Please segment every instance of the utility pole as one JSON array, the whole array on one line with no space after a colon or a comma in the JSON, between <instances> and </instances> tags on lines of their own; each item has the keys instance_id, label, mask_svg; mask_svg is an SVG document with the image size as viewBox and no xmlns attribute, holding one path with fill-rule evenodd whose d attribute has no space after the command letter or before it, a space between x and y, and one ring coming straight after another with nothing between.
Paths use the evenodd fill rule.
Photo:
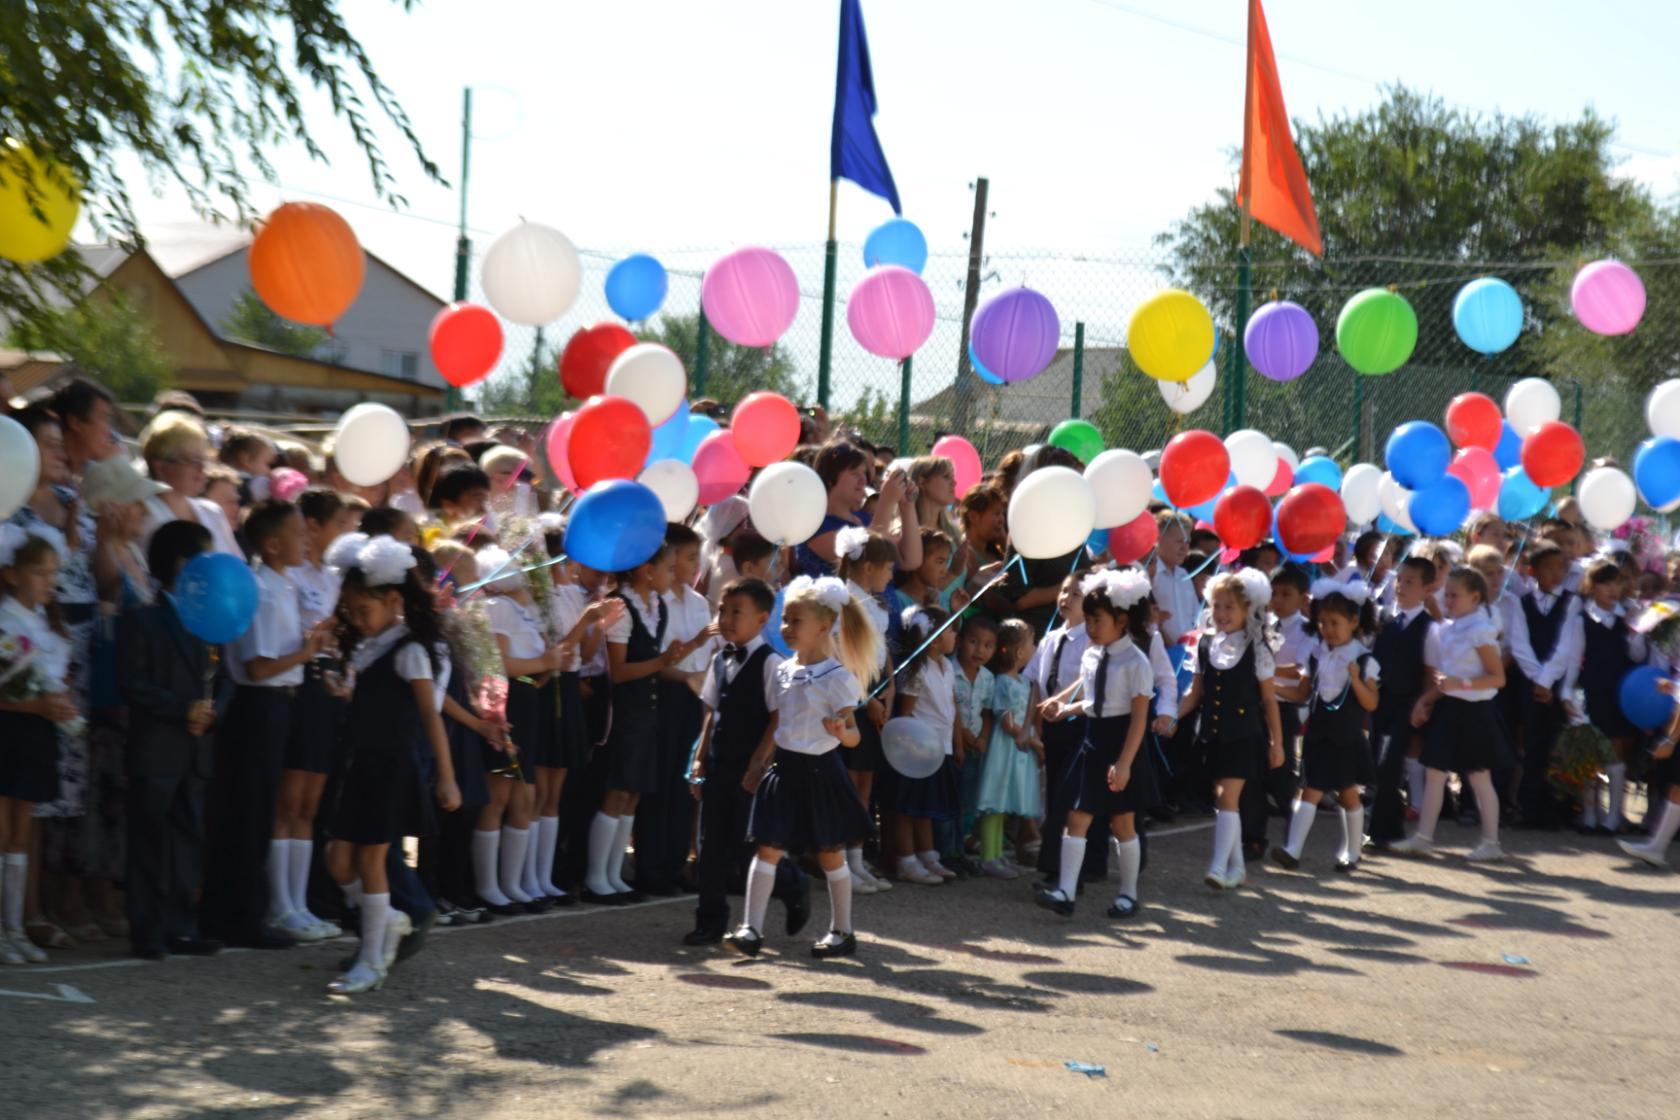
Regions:
<instances>
[{"instance_id":1,"label":"utility pole","mask_svg":"<svg viewBox=\"0 0 1680 1120\"><path fill-rule=\"evenodd\" d=\"M468 280L471 257L471 245L467 229L468 197L468 183L470 164L472 93L470 86L463 89L462 145L461 154L461 177L459 187L459 219L456 249L453 299L458 302L466 300L468 293ZM461 390L451 385L446 392L446 408L452 411L460 408L463 402Z\"/></svg>"},{"instance_id":2,"label":"utility pole","mask_svg":"<svg viewBox=\"0 0 1680 1120\"><path fill-rule=\"evenodd\" d=\"M976 380L969 354L970 330L979 295L983 262L983 245L989 183L985 177L979 177L975 184L975 203L970 236L970 250L965 292L957 377L954 384L952 430L959 433L967 432Z\"/></svg>"}]
</instances>

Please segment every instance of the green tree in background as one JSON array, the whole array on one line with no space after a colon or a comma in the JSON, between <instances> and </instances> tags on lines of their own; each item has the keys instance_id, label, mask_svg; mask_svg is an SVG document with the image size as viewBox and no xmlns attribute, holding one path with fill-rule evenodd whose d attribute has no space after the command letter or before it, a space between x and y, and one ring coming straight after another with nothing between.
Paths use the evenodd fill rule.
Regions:
<instances>
[{"instance_id":1,"label":"green tree in background","mask_svg":"<svg viewBox=\"0 0 1680 1120\"><path fill-rule=\"evenodd\" d=\"M838 422L835 430L853 430L873 444L897 447L898 442L897 397L890 398L874 386L867 386ZM900 454L907 454L905 449L899 448Z\"/></svg>"},{"instance_id":2,"label":"green tree in background","mask_svg":"<svg viewBox=\"0 0 1680 1120\"><path fill-rule=\"evenodd\" d=\"M302 357L312 357L330 337L325 329L296 324L277 315L251 290L247 289L239 298L221 324L221 330L225 337L248 342L284 353Z\"/></svg>"},{"instance_id":3,"label":"green tree in background","mask_svg":"<svg viewBox=\"0 0 1680 1120\"><path fill-rule=\"evenodd\" d=\"M151 316L133 304L123 291L104 287L75 305L47 310L13 326L7 344L20 349L55 352L73 361L80 369L105 385L122 403L145 403L173 382L174 368Z\"/></svg>"},{"instance_id":4,"label":"green tree in background","mask_svg":"<svg viewBox=\"0 0 1680 1120\"><path fill-rule=\"evenodd\" d=\"M539 336L523 364L518 368L487 381L478 395L478 409L487 416L518 416L551 418L576 407L578 402L566 394L558 376L559 349L550 346Z\"/></svg>"},{"instance_id":5,"label":"green tree in background","mask_svg":"<svg viewBox=\"0 0 1680 1120\"><path fill-rule=\"evenodd\" d=\"M690 380L690 397L709 397L729 408L750 392L761 390L777 392L797 402L802 394L795 382L795 368L792 358L780 343L764 348L749 348L729 342L708 327L708 361L704 387L700 390L694 385L698 355L698 314L676 315L664 314L652 325L643 329L637 336L643 341L660 343L673 351L682 362Z\"/></svg>"}]
</instances>

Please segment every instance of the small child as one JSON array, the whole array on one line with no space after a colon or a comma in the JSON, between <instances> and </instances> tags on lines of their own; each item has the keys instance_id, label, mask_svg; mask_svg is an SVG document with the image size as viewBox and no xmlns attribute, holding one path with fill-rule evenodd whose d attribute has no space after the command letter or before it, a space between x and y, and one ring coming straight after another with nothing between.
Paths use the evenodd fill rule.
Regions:
<instances>
[{"instance_id":1,"label":"small child","mask_svg":"<svg viewBox=\"0 0 1680 1120\"><path fill-rule=\"evenodd\" d=\"M889 586L898 557L897 547L889 538L852 525L835 532L836 573L869 615L872 624L884 639L877 673L867 683L858 718L859 745L846 753L845 764L865 805L870 806L875 774L888 766L881 750L880 733L895 706L892 654L900 639L901 619L881 601ZM874 876L863 860L862 841L845 852L854 877L853 888L856 893L867 894L890 890L892 883ZM873 692L884 680L887 684L877 695Z\"/></svg>"},{"instance_id":2,"label":"small child","mask_svg":"<svg viewBox=\"0 0 1680 1120\"><path fill-rule=\"evenodd\" d=\"M1200 605L1190 579L1183 566L1189 552L1188 539L1191 523L1185 515L1176 511L1164 510L1157 515L1158 535L1152 582L1156 621L1164 641L1169 648L1178 644L1186 631L1194 629Z\"/></svg>"},{"instance_id":3,"label":"small child","mask_svg":"<svg viewBox=\"0 0 1680 1120\"><path fill-rule=\"evenodd\" d=\"M995 651L998 634L997 622L984 614L969 614L960 626L954 679L957 708L957 729L952 760L958 772L959 817L957 826L959 837L968 837L978 818L977 801L984 754L991 736L994 676L987 667Z\"/></svg>"},{"instance_id":4,"label":"small child","mask_svg":"<svg viewBox=\"0 0 1680 1120\"><path fill-rule=\"evenodd\" d=\"M1090 573L1074 572L1064 579L1058 593L1057 610L1061 623L1038 645L1025 673L1034 688L1033 705L1035 712L1078 676L1081 657L1088 644L1079 582ZM1077 709L1060 720L1041 720L1045 782L1048 786L1042 835L1051 839L1041 845L1036 867L1049 883L1058 879L1060 846L1056 840L1064 830L1066 810L1053 796L1054 786L1085 738L1083 712ZM1085 878L1093 877L1093 851L1100 855L1100 845L1087 850ZM1106 863L1105 857L1095 863L1099 867Z\"/></svg>"},{"instance_id":5,"label":"small child","mask_svg":"<svg viewBox=\"0 0 1680 1120\"><path fill-rule=\"evenodd\" d=\"M1415 704L1428 686L1425 649L1432 621L1426 606L1427 588L1437 580L1434 562L1419 556L1408 556L1396 566L1390 589L1394 601L1382 610L1372 648L1373 656L1381 664L1384 681L1377 710L1373 715L1370 738L1378 762L1370 834L1373 850L1383 850L1404 835L1402 791L1406 788L1407 765L1414 738L1422 742L1411 721Z\"/></svg>"},{"instance_id":6,"label":"small child","mask_svg":"<svg viewBox=\"0 0 1680 1120\"><path fill-rule=\"evenodd\" d=\"M1036 653L1031 629L1020 619L1007 619L999 625L997 648L990 665L993 674L992 733L983 762L978 796L980 855L983 871L996 878L1011 879L1020 874L1003 857L1003 832L1005 815L1037 819L1043 808L1038 772L1045 753L1044 744L1036 733L1031 683L1022 674Z\"/></svg>"},{"instance_id":7,"label":"small child","mask_svg":"<svg viewBox=\"0 0 1680 1120\"><path fill-rule=\"evenodd\" d=\"M956 627L947 627L908 671L899 693L899 715L916 717L929 725L944 745L945 758L936 772L925 778L911 779L895 773L889 775L891 802L896 811L895 836L899 859L897 879L925 885L938 885L957 876L942 863L934 838L934 824L955 820L959 810L956 772L951 761L954 754L956 714L955 671L949 658L956 646ZM911 607L903 612L903 633L914 649L951 617L937 606Z\"/></svg>"},{"instance_id":8,"label":"small child","mask_svg":"<svg viewBox=\"0 0 1680 1120\"><path fill-rule=\"evenodd\" d=\"M1510 638L1514 659L1525 685L1518 694L1522 705L1522 759L1518 798L1522 827L1556 827L1547 772L1551 751L1564 722L1561 690L1568 667L1578 662L1584 639L1579 598L1565 586L1571 562L1566 550L1548 539L1534 544L1527 553L1534 586L1521 596L1520 623ZM1576 531L1565 524L1552 535L1571 540Z\"/></svg>"},{"instance_id":9,"label":"small child","mask_svg":"<svg viewBox=\"0 0 1680 1120\"><path fill-rule=\"evenodd\" d=\"M919 568L902 573L898 585L898 590L912 605L946 607L944 592L951 581L949 568L954 544L948 535L936 528L922 528L922 563Z\"/></svg>"},{"instance_id":10,"label":"small child","mask_svg":"<svg viewBox=\"0 0 1680 1120\"><path fill-rule=\"evenodd\" d=\"M1619 697L1619 684L1626 673L1646 660L1645 636L1632 631L1620 600L1624 586L1623 573L1611 559L1599 558L1588 564L1582 587L1585 596L1582 620L1583 640L1578 660L1567 672L1564 692L1573 694L1579 684L1581 709L1588 720L1611 741L1615 759L1606 768L1609 795L1607 810L1600 816L1596 783L1590 782L1584 788L1580 828L1612 836L1622 829L1627 779L1627 766L1638 732L1623 713Z\"/></svg>"},{"instance_id":11,"label":"small child","mask_svg":"<svg viewBox=\"0 0 1680 1120\"><path fill-rule=\"evenodd\" d=\"M1655 804L1647 809L1646 822L1655 821L1648 840L1641 842L1624 839L1618 841L1618 845L1624 853L1652 867L1667 869L1666 852L1680 826L1680 781L1669 785L1666 797L1661 800L1660 816ZM1675 752L1676 736L1680 734L1680 709L1676 709L1662 736L1653 743L1651 755L1654 762L1669 763ZM1665 679L1659 683L1660 690L1672 697L1680 690L1672 679Z\"/></svg>"}]
</instances>

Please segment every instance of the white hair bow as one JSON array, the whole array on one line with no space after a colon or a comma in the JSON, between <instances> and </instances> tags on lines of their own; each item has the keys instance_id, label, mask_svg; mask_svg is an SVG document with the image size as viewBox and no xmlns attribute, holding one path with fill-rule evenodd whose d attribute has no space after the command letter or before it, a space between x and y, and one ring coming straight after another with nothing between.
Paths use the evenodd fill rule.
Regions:
<instances>
[{"instance_id":1,"label":"white hair bow","mask_svg":"<svg viewBox=\"0 0 1680 1120\"><path fill-rule=\"evenodd\" d=\"M57 528L43 523L36 523L27 528L11 522L0 525L0 566L11 566L15 561L17 553L31 537L44 541L52 546L61 563L68 559L68 546L64 536Z\"/></svg>"},{"instance_id":2,"label":"white hair bow","mask_svg":"<svg viewBox=\"0 0 1680 1120\"><path fill-rule=\"evenodd\" d=\"M1268 609L1271 597L1271 585L1269 577L1257 568L1244 568L1235 575L1243 589L1243 594L1252 615L1261 616Z\"/></svg>"},{"instance_id":3,"label":"white hair bow","mask_svg":"<svg viewBox=\"0 0 1680 1120\"><path fill-rule=\"evenodd\" d=\"M1145 574L1134 569L1097 571L1080 581L1081 594L1102 593L1114 607L1128 612L1152 592L1151 582Z\"/></svg>"},{"instance_id":4,"label":"white hair bow","mask_svg":"<svg viewBox=\"0 0 1680 1120\"><path fill-rule=\"evenodd\" d=\"M391 537L382 536L368 540L356 554L355 567L361 571L367 586L376 587L397 585L406 581L408 572L416 566L417 562L410 547Z\"/></svg>"},{"instance_id":5,"label":"white hair bow","mask_svg":"<svg viewBox=\"0 0 1680 1120\"><path fill-rule=\"evenodd\" d=\"M352 532L341 535L333 540L323 554L323 559L326 565L342 570L356 566L357 556L370 539L368 535L360 532Z\"/></svg>"},{"instance_id":6,"label":"white hair bow","mask_svg":"<svg viewBox=\"0 0 1680 1120\"><path fill-rule=\"evenodd\" d=\"M924 633L931 631L933 627L932 620L923 608L912 605L906 607L901 614L901 621L904 629Z\"/></svg>"},{"instance_id":7,"label":"white hair bow","mask_svg":"<svg viewBox=\"0 0 1680 1120\"><path fill-rule=\"evenodd\" d=\"M836 533L834 547L837 556L842 555L851 560L857 560L861 558L870 535L869 529L861 526L849 526L841 529Z\"/></svg>"},{"instance_id":8,"label":"white hair bow","mask_svg":"<svg viewBox=\"0 0 1680 1120\"><path fill-rule=\"evenodd\" d=\"M788 599L809 595L814 597L826 607L837 613L842 610L851 596L844 582L834 577L826 576L814 579L808 576L799 576L789 583L785 596Z\"/></svg>"},{"instance_id":9,"label":"white hair bow","mask_svg":"<svg viewBox=\"0 0 1680 1120\"><path fill-rule=\"evenodd\" d=\"M1344 582L1339 582L1332 578L1321 578L1312 584L1311 595L1314 600L1321 600L1333 594L1342 596L1358 606L1363 606L1370 596L1370 590L1367 584L1355 575Z\"/></svg>"},{"instance_id":10,"label":"white hair bow","mask_svg":"<svg viewBox=\"0 0 1680 1120\"><path fill-rule=\"evenodd\" d=\"M518 569L512 556L499 545L489 545L477 552L476 559L480 580L483 586L492 591L517 590L523 575Z\"/></svg>"}]
</instances>

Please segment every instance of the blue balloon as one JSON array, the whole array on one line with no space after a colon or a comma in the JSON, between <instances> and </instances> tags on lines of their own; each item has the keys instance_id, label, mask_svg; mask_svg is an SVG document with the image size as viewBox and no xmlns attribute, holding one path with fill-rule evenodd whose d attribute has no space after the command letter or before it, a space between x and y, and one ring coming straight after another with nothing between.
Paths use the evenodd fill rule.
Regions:
<instances>
[{"instance_id":1,"label":"blue balloon","mask_svg":"<svg viewBox=\"0 0 1680 1120\"><path fill-rule=\"evenodd\" d=\"M606 298L613 311L626 321L640 321L649 318L660 308L667 294L668 278L664 266L654 257L644 254L635 254L615 263L605 281Z\"/></svg>"},{"instance_id":2,"label":"blue balloon","mask_svg":"<svg viewBox=\"0 0 1680 1120\"><path fill-rule=\"evenodd\" d=\"M1452 475L1443 475L1439 480L1412 494L1407 508L1410 517L1420 533L1431 536L1446 536L1458 530L1470 512L1471 500L1468 488L1462 480Z\"/></svg>"},{"instance_id":3,"label":"blue balloon","mask_svg":"<svg viewBox=\"0 0 1680 1120\"><path fill-rule=\"evenodd\" d=\"M1508 421L1502 421L1501 435L1494 451L1495 460L1501 471L1520 466L1522 441Z\"/></svg>"},{"instance_id":4,"label":"blue balloon","mask_svg":"<svg viewBox=\"0 0 1680 1120\"><path fill-rule=\"evenodd\" d=\"M1680 499L1680 440L1665 436L1651 438L1641 443L1635 454L1633 464L1633 477L1640 495L1649 506L1661 510Z\"/></svg>"},{"instance_id":5,"label":"blue balloon","mask_svg":"<svg viewBox=\"0 0 1680 1120\"><path fill-rule=\"evenodd\" d=\"M1548 492L1539 487L1531 481L1521 467L1517 466L1504 471L1496 509L1501 518L1512 521L1532 518L1544 508L1548 499Z\"/></svg>"},{"instance_id":6,"label":"blue balloon","mask_svg":"<svg viewBox=\"0 0 1680 1120\"><path fill-rule=\"evenodd\" d=\"M1473 350L1489 355L1503 351L1515 342L1522 329L1524 314L1520 296L1506 281L1492 277L1482 277L1467 283L1455 297L1452 313L1454 327L1462 341Z\"/></svg>"},{"instance_id":7,"label":"blue balloon","mask_svg":"<svg viewBox=\"0 0 1680 1120\"><path fill-rule=\"evenodd\" d=\"M1675 705L1675 700L1659 691L1656 683L1663 678L1662 671L1655 666L1639 666L1627 671L1619 684L1619 701L1624 714L1635 726L1645 730L1652 730L1661 726L1671 718Z\"/></svg>"},{"instance_id":8,"label":"blue balloon","mask_svg":"<svg viewBox=\"0 0 1680 1120\"><path fill-rule=\"evenodd\" d=\"M1153 499L1171 506L1171 504L1166 495L1159 479L1157 478L1152 485L1151 491Z\"/></svg>"},{"instance_id":9,"label":"blue balloon","mask_svg":"<svg viewBox=\"0 0 1680 1120\"><path fill-rule=\"evenodd\" d=\"M1107 551L1109 529L1098 529L1093 531L1086 542L1085 547L1089 557L1094 558L1102 555Z\"/></svg>"},{"instance_id":10,"label":"blue balloon","mask_svg":"<svg viewBox=\"0 0 1680 1120\"><path fill-rule=\"evenodd\" d=\"M1227 482L1220 492L1205 502L1191 507L1187 507L1185 511L1198 521L1212 522L1217 501L1224 493L1237 485L1234 473L1228 475Z\"/></svg>"},{"instance_id":11,"label":"blue balloon","mask_svg":"<svg viewBox=\"0 0 1680 1120\"><path fill-rule=\"evenodd\" d=\"M708 415L692 413L687 416L687 431L681 454L676 458L691 464L702 441L708 436L720 429L720 425Z\"/></svg>"},{"instance_id":12,"label":"blue balloon","mask_svg":"<svg viewBox=\"0 0 1680 1120\"><path fill-rule=\"evenodd\" d=\"M643 564L663 546L667 525L663 503L655 493L645 485L624 479L615 479L596 483L574 505L567 522L564 540L564 550L571 559L602 572L627 572Z\"/></svg>"},{"instance_id":13,"label":"blue balloon","mask_svg":"<svg viewBox=\"0 0 1680 1120\"><path fill-rule=\"evenodd\" d=\"M686 400L671 417L653 430L648 454L644 464L644 468L654 462L668 459L681 460L684 447L687 441L690 413Z\"/></svg>"},{"instance_id":14,"label":"blue balloon","mask_svg":"<svg viewBox=\"0 0 1680 1120\"><path fill-rule=\"evenodd\" d=\"M1388 517L1386 513L1379 513L1376 524L1378 530L1386 534L1403 536L1412 534L1412 530Z\"/></svg>"},{"instance_id":15,"label":"blue balloon","mask_svg":"<svg viewBox=\"0 0 1680 1120\"><path fill-rule=\"evenodd\" d=\"M1294 473L1294 484L1317 483L1326 486L1339 493L1342 480L1342 471L1335 461L1325 456L1312 456L1301 461L1299 469Z\"/></svg>"},{"instance_id":16,"label":"blue balloon","mask_svg":"<svg viewBox=\"0 0 1680 1120\"><path fill-rule=\"evenodd\" d=\"M240 559L226 553L206 552L193 557L182 569L174 590L175 606L182 623L190 633L211 644L221 644L233 641L247 631L256 612L260 597L259 587L252 569Z\"/></svg>"},{"instance_id":17,"label":"blue balloon","mask_svg":"<svg viewBox=\"0 0 1680 1120\"><path fill-rule=\"evenodd\" d=\"M792 656L792 652L783 638L781 631L785 590L777 590L773 609L763 630L762 635L767 644L781 656L785 658Z\"/></svg>"},{"instance_id":18,"label":"blue balloon","mask_svg":"<svg viewBox=\"0 0 1680 1120\"><path fill-rule=\"evenodd\" d=\"M898 265L919 274L923 271L928 257L928 246L922 231L913 223L901 217L894 217L872 231L864 242L863 253L866 266L871 268L881 265Z\"/></svg>"},{"instance_id":19,"label":"blue balloon","mask_svg":"<svg viewBox=\"0 0 1680 1120\"><path fill-rule=\"evenodd\" d=\"M976 357L972 343L970 343L968 354L974 372L982 381L989 384L1000 385L1004 384L1003 379L998 377L985 368Z\"/></svg>"},{"instance_id":20,"label":"blue balloon","mask_svg":"<svg viewBox=\"0 0 1680 1120\"><path fill-rule=\"evenodd\" d=\"M1423 489L1443 477L1451 461L1452 449L1447 436L1434 424L1424 421L1410 421L1394 429L1386 443L1385 462L1397 483L1406 489L1415 491Z\"/></svg>"}]
</instances>

